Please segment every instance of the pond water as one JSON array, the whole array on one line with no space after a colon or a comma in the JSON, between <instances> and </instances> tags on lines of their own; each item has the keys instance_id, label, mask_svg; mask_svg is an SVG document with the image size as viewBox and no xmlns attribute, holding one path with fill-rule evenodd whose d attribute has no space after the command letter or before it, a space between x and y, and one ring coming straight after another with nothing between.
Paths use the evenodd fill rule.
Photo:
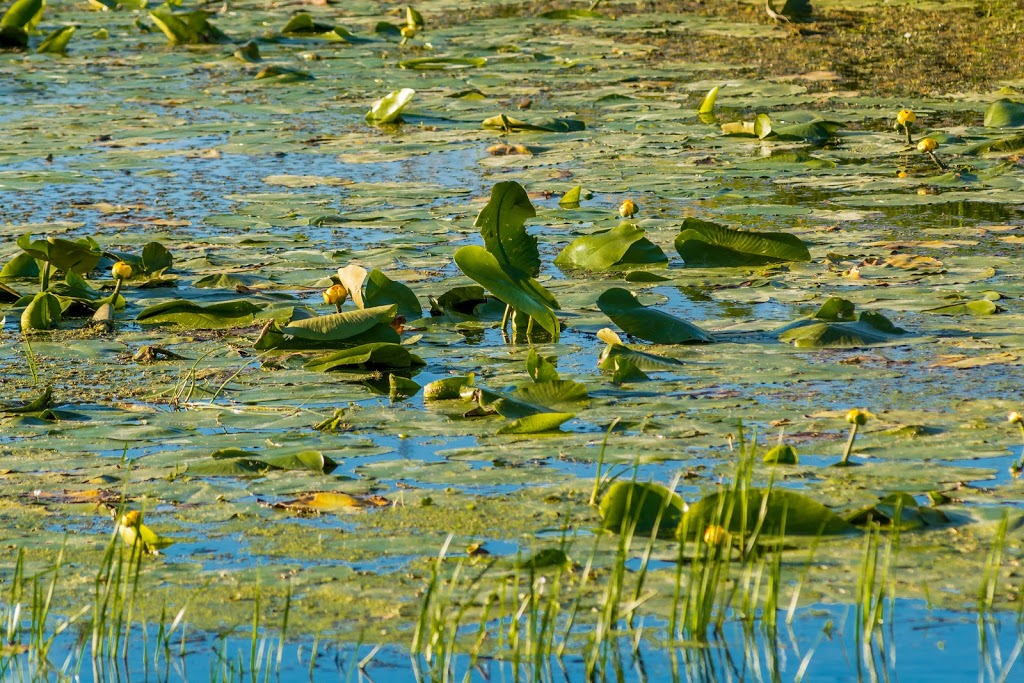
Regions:
<instances>
[{"instance_id":1,"label":"pond water","mask_svg":"<svg viewBox=\"0 0 1024 683\"><path fill-rule=\"evenodd\" d=\"M804 68L861 25L892 31L905 19L964 29L963 8L925 3L825 2L806 23L774 23L757 3L600 3L593 15L541 17L537 3L427 1L416 5L428 25L402 45L405 9L372 2L275 6L242 0L204 17L232 41L172 46L159 26L162 9L49 2L26 51L0 51L0 264L0 439L0 605L6 630L0 679L129 677L243 679L347 677L375 680L580 680L582 676L623 680L1008 680L1021 668L1022 430L1006 416L1022 407L1024 190L1021 127L985 125L987 109L1000 99L1020 100L1024 81L990 79L946 93L857 81L847 71ZM734 547L722 575L702 575L701 543L608 534L590 493L600 475L673 486L691 504L740 480L809 498L847 517L893 494L909 494L921 521L847 538ZM558 300L559 335L508 336L497 298L439 314L437 298L476 282L455 252L489 243L475 223L496 184L510 181L525 188L527 234L536 237L536 285ZM324 348L295 348L296 321L337 312L321 295L352 264L397 281L375 301L415 307L397 340L424 365L317 370ZM55 271L52 288L65 310L57 330L24 333L22 315L40 287L37 262L16 261L21 235L95 241L102 252L79 284ZM727 267L685 261L677 235L694 220L797 238L809 258ZM794 345L783 327L816 314L832 296L903 329L839 345ZM592 270L556 267L553 262L574 239L635 224L663 258ZM697 325L713 344L648 344L654 325L614 314L602 295L623 287L651 310ZM135 568L113 521L135 509L166 546ZM136 264L109 332L88 325L121 257ZM181 325L149 323L154 306L239 303L247 314L196 314ZM376 100L402 88L416 90L400 122L374 125L364 119ZM468 375L494 395L430 401L421 386ZM935 139L944 169L905 141L893 118L905 107L918 112L911 135ZM45 33L77 25L65 55L36 53ZM758 456L783 441L798 449L799 464L764 466ZM523 400L544 416L565 413L553 430L522 429ZM854 407L869 413L851 450L856 467L840 468ZM760 113L771 117L772 135L727 134ZM149 269L142 252L153 241L170 251L174 264ZM643 377L600 361L610 350L628 353ZM882 610L864 647L858 604ZM287 21L306 11L322 26L283 33ZM284 341L269 351L256 343L271 320ZM706 610L679 598L705 578ZM755 57L773 55L788 40L793 52L770 70ZM720 86L713 116L696 115L707 91ZM259 62L235 53L249 39L259 47ZM627 221L618 212L627 197L640 207ZM854 48L827 58L863 63ZM580 186L578 205L559 201Z\"/></svg>"}]
</instances>

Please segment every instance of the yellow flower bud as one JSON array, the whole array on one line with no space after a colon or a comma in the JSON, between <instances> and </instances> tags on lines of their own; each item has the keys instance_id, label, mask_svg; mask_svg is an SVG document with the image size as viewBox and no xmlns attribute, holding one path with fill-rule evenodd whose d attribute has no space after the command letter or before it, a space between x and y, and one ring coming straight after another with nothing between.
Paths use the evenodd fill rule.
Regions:
<instances>
[{"instance_id":1,"label":"yellow flower bud","mask_svg":"<svg viewBox=\"0 0 1024 683\"><path fill-rule=\"evenodd\" d=\"M136 528L140 526L142 522L142 516L140 512L136 510L129 510L122 515L120 522L121 525L125 527Z\"/></svg>"},{"instance_id":2,"label":"yellow flower bud","mask_svg":"<svg viewBox=\"0 0 1024 683\"><path fill-rule=\"evenodd\" d=\"M123 261L119 261L112 266L112 273L113 277L118 280L124 279L128 279L132 276L133 270L129 264Z\"/></svg>"},{"instance_id":3,"label":"yellow flower bud","mask_svg":"<svg viewBox=\"0 0 1024 683\"><path fill-rule=\"evenodd\" d=\"M933 152L937 149L939 145L934 139L928 138L922 138L918 143L917 147L918 151L927 153L928 152Z\"/></svg>"},{"instance_id":4,"label":"yellow flower bud","mask_svg":"<svg viewBox=\"0 0 1024 683\"><path fill-rule=\"evenodd\" d=\"M721 545L723 541L727 538L728 534L725 528L719 525L710 525L705 528L703 538L704 542L709 545Z\"/></svg>"},{"instance_id":5,"label":"yellow flower bud","mask_svg":"<svg viewBox=\"0 0 1024 683\"><path fill-rule=\"evenodd\" d=\"M1014 412L1010 412L1007 419L1009 423L1014 424L1019 424L1024 422L1024 417L1020 416L1022 415L1016 411L1012 411Z\"/></svg>"},{"instance_id":6,"label":"yellow flower bud","mask_svg":"<svg viewBox=\"0 0 1024 683\"><path fill-rule=\"evenodd\" d=\"M625 199L619 207L619 215L623 218L632 218L639 210L638 205L630 199Z\"/></svg>"},{"instance_id":7,"label":"yellow flower bud","mask_svg":"<svg viewBox=\"0 0 1024 683\"><path fill-rule=\"evenodd\" d=\"M339 284L335 284L323 291L323 296L325 303L339 306L345 302L348 296L348 289L343 285Z\"/></svg>"},{"instance_id":8,"label":"yellow flower bud","mask_svg":"<svg viewBox=\"0 0 1024 683\"><path fill-rule=\"evenodd\" d=\"M414 26L409 25L401 27L400 31L402 36L404 40L408 40L416 36L417 32L417 28Z\"/></svg>"},{"instance_id":9,"label":"yellow flower bud","mask_svg":"<svg viewBox=\"0 0 1024 683\"><path fill-rule=\"evenodd\" d=\"M868 412L858 409L851 409L846 416L846 420L848 423L860 426L866 424L868 416Z\"/></svg>"},{"instance_id":10,"label":"yellow flower bud","mask_svg":"<svg viewBox=\"0 0 1024 683\"><path fill-rule=\"evenodd\" d=\"M916 114L912 110L906 109L901 109L896 116L897 123L904 126L908 124L916 122Z\"/></svg>"}]
</instances>

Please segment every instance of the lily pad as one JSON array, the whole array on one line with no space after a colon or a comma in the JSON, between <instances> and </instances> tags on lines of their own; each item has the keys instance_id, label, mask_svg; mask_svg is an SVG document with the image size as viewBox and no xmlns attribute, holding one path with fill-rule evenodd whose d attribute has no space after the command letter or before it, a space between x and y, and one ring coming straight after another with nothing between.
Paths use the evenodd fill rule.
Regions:
<instances>
[{"instance_id":1,"label":"lily pad","mask_svg":"<svg viewBox=\"0 0 1024 683\"><path fill-rule=\"evenodd\" d=\"M579 238L563 249L555 259L554 264L562 269L577 268L598 272L614 268L625 268L638 266L667 264L668 258L660 248L645 237L646 231L632 223L623 223L615 228Z\"/></svg>"},{"instance_id":2,"label":"lily pad","mask_svg":"<svg viewBox=\"0 0 1024 683\"><path fill-rule=\"evenodd\" d=\"M393 123L400 121L402 112L412 99L415 94L415 90L408 88L402 88L391 93L373 103L366 117L368 123L382 124Z\"/></svg>"},{"instance_id":3,"label":"lily pad","mask_svg":"<svg viewBox=\"0 0 1024 683\"><path fill-rule=\"evenodd\" d=\"M983 122L986 127L1001 128L1024 126L1024 102L1018 102L1003 98L994 102L986 109Z\"/></svg>"},{"instance_id":4,"label":"lily pad","mask_svg":"<svg viewBox=\"0 0 1024 683\"><path fill-rule=\"evenodd\" d=\"M810 261L810 255L805 244L798 238L788 233L774 232L756 232L732 229L713 223L689 218L684 221L680 234L675 238L675 247L687 266L721 267L757 266L796 261Z\"/></svg>"},{"instance_id":5,"label":"lily pad","mask_svg":"<svg viewBox=\"0 0 1024 683\"><path fill-rule=\"evenodd\" d=\"M719 526L732 533L750 534L759 528L761 536L822 536L854 533L856 528L837 514L811 498L793 491L778 489L765 490L756 488L734 491L721 491L710 495L693 504L684 514L679 527L680 535L685 531L688 537L702 537L708 526Z\"/></svg>"},{"instance_id":6,"label":"lily pad","mask_svg":"<svg viewBox=\"0 0 1024 683\"><path fill-rule=\"evenodd\" d=\"M331 370L362 367L371 368L408 368L425 365L423 359L407 350L403 345L393 343L377 342L343 350L308 362L305 366L309 370L326 372Z\"/></svg>"},{"instance_id":7,"label":"lily pad","mask_svg":"<svg viewBox=\"0 0 1024 683\"><path fill-rule=\"evenodd\" d=\"M667 371L678 370L684 365L681 361L633 349L623 343L619 337L607 327L598 332L598 337L608 344L599 357L598 366L601 370L616 372L645 371Z\"/></svg>"},{"instance_id":8,"label":"lily pad","mask_svg":"<svg viewBox=\"0 0 1024 683\"><path fill-rule=\"evenodd\" d=\"M500 435L519 434L530 434L546 432L557 430L563 423L575 417L575 413L539 413L517 419L503 426L497 430L496 434Z\"/></svg>"},{"instance_id":9,"label":"lily pad","mask_svg":"<svg viewBox=\"0 0 1024 683\"><path fill-rule=\"evenodd\" d=\"M147 307L137 315L136 321L143 325L174 325L187 329L225 329L248 326L254 323L260 313L266 306L241 299L204 305L181 299L177 299Z\"/></svg>"},{"instance_id":10,"label":"lily pad","mask_svg":"<svg viewBox=\"0 0 1024 683\"><path fill-rule=\"evenodd\" d=\"M662 344L705 343L714 341L709 334L697 326L684 320L641 304L631 292L622 288L612 288L605 291L598 299L597 303L600 310L604 313L627 334L654 343Z\"/></svg>"},{"instance_id":11,"label":"lily pad","mask_svg":"<svg viewBox=\"0 0 1024 683\"><path fill-rule=\"evenodd\" d=\"M830 297L814 315L793 322L778 329L780 341L793 344L799 347L828 347L849 348L891 342L907 331L896 326L883 315L875 312L855 313L852 302L836 297Z\"/></svg>"},{"instance_id":12,"label":"lily pad","mask_svg":"<svg viewBox=\"0 0 1024 683\"><path fill-rule=\"evenodd\" d=\"M508 132L526 131L555 132L572 132L586 130L586 125L582 120L565 118L555 118L535 119L528 122L514 118L505 114L500 114L484 120L482 124L484 128L501 130Z\"/></svg>"},{"instance_id":13,"label":"lily pad","mask_svg":"<svg viewBox=\"0 0 1024 683\"><path fill-rule=\"evenodd\" d=\"M686 509L686 505L678 494L658 484L633 482L616 482L611 485L600 500L599 506L602 528L617 533L631 530L633 534L644 535L650 534L657 526L658 537L669 538L674 535Z\"/></svg>"}]
</instances>

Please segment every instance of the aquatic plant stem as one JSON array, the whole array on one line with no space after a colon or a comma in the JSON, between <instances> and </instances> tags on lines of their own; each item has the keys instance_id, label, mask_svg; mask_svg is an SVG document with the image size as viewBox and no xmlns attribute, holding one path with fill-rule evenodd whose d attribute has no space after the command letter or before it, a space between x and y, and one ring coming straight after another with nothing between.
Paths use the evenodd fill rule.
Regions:
<instances>
[{"instance_id":1,"label":"aquatic plant stem","mask_svg":"<svg viewBox=\"0 0 1024 683\"><path fill-rule=\"evenodd\" d=\"M851 426L850 434L841 460L840 465L844 466L849 464L848 461L852 451L859 425L854 422Z\"/></svg>"},{"instance_id":2,"label":"aquatic plant stem","mask_svg":"<svg viewBox=\"0 0 1024 683\"><path fill-rule=\"evenodd\" d=\"M601 473L608 441L611 433L620 420L617 416L610 424L604 437L599 455L593 488L589 502L589 506L595 506L600 493Z\"/></svg>"}]
</instances>

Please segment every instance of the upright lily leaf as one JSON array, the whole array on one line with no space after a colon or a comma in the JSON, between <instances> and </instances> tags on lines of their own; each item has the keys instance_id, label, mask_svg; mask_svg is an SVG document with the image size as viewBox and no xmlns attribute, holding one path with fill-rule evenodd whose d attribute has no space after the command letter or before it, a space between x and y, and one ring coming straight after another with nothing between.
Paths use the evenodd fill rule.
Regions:
<instances>
[{"instance_id":1,"label":"upright lily leaf","mask_svg":"<svg viewBox=\"0 0 1024 683\"><path fill-rule=\"evenodd\" d=\"M391 93L373 103L366 117L367 123L386 124L400 121L402 112L412 99L415 94L415 90L408 88L402 88Z\"/></svg>"},{"instance_id":2,"label":"upright lily leaf","mask_svg":"<svg viewBox=\"0 0 1024 683\"><path fill-rule=\"evenodd\" d=\"M365 284L364 302L366 306L381 306L393 304L397 305L397 314L403 316L408 320L414 320L422 317L422 307L415 293L406 285L392 280L379 269L375 269L369 274Z\"/></svg>"},{"instance_id":3,"label":"upright lily leaf","mask_svg":"<svg viewBox=\"0 0 1024 683\"><path fill-rule=\"evenodd\" d=\"M334 25L315 22L311 14L303 12L292 17L281 30L281 33L288 35L317 35L331 32L334 28Z\"/></svg>"},{"instance_id":4,"label":"upright lily leaf","mask_svg":"<svg viewBox=\"0 0 1024 683\"><path fill-rule=\"evenodd\" d=\"M703 537L707 526L721 526L729 532L750 534L759 528L761 535L774 536L810 536L846 534L856 532L855 527L821 504L806 496L789 490L775 489L767 490L753 488L739 491L721 491L710 495L693 504L685 514L679 526L680 535L684 530L689 537Z\"/></svg>"},{"instance_id":5,"label":"upright lily leaf","mask_svg":"<svg viewBox=\"0 0 1024 683\"><path fill-rule=\"evenodd\" d=\"M603 528L616 533L632 530L634 534L644 535L649 534L657 527L659 537L673 537L686 509L686 504L678 494L661 485L651 483L629 482L617 482L611 485L600 501L599 508Z\"/></svg>"},{"instance_id":6,"label":"upright lily leaf","mask_svg":"<svg viewBox=\"0 0 1024 683\"><path fill-rule=\"evenodd\" d=\"M582 185L577 185L564 194L559 201L559 205L565 208L577 208L580 204L582 192Z\"/></svg>"},{"instance_id":7,"label":"upright lily leaf","mask_svg":"<svg viewBox=\"0 0 1024 683\"><path fill-rule=\"evenodd\" d=\"M48 262L54 267L65 272L71 271L81 274L87 273L95 268L103 254L98 244L91 237L75 241L54 237L50 237L44 240L32 240L30 234L24 234L19 237L16 242L21 249L34 258Z\"/></svg>"},{"instance_id":8,"label":"upright lily leaf","mask_svg":"<svg viewBox=\"0 0 1024 683\"><path fill-rule=\"evenodd\" d=\"M993 103L986 109L983 122L986 127L1003 128L1024 126L1024 102L1018 102L1007 99L1000 99Z\"/></svg>"},{"instance_id":9,"label":"upright lily leaf","mask_svg":"<svg viewBox=\"0 0 1024 683\"><path fill-rule=\"evenodd\" d=\"M472 387L474 380L474 374L466 376L453 377L436 380L427 384L423 388L423 396L425 401L446 400L454 400L462 397L462 390L467 387Z\"/></svg>"},{"instance_id":10,"label":"upright lily leaf","mask_svg":"<svg viewBox=\"0 0 1024 683\"><path fill-rule=\"evenodd\" d=\"M597 303L600 310L629 335L654 343L665 344L694 343L704 343L713 341L712 337L698 326L666 313L647 307L640 303L632 293L622 288L612 288L605 291L598 299Z\"/></svg>"},{"instance_id":11,"label":"upright lily leaf","mask_svg":"<svg viewBox=\"0 0 1024 683\"><path fill-rule=\"evenodd\" d=\"M47 36L37 49L37 53L64 54L69 42L76 30L76 26L65 26L54 31Z\"/></svg>"},{"instance_id":12,"label":"upright lily leaf","mask_svg":"<svg viewBox=\"0 0 1024 683\"><path fill-rule=\"evenodd\" d=\"M209 21L210 13L203 10L196 10L188 12L172 12L166 9L160 8L149 13L149 17L167 37L169 42L174 45L217 44L230 42L229 38Z\"/></svg>"},{"instance_id":13,"label":"upright lily leaf","mask_svg":"<svg viewBox=\"0 0 1024 683\"><path fill-rule=\"evenodd\" d=\"M528 374L535 383L540 382L556 381L560 379L559 373L554 365L549 361L538 353L535 348L531 348L528 354L526 364Z\"/></svg>"},{"instance_id":14,"label":"upright lily leaf","mask_svg":"<svg viewBox=\"0 0 1024 683\"><path fill-rule=\"evenodd\" d=\"M460 269L469 277L480 284L498 299L514 309L533 318L557 341L559 334L559 323L553 311L557 306L557 302L541 285L531 278L524 275L520 278L515 278L503 269L498 260L487 250L474 245L463 247L455 253L454 258Z\"/></svg>"},{"instance_id":15,"label":"upright lily leaf","mask_svg":"<svg viewBox=\"0 0 1024 683\"><path fill-rule=\"evenodd\" d=\"M719 267L757 266L792 261L810 261L810 255L805 244L798 238L788 233L770 232L755 232L731 229L714 223L688 218L684 222L680 233L675 240L676 249L688 266Z\"/></svg>"},{"instance_id":16,"label":"upright lily leaf","mask_svg":"<svg viewBox=\"0 0 1024 683\"><path fill-rule=\"evenodd\" d=\"M707 93L698 109L698 114L712 114L714 111L718 94L721 86L714 86Z\"/></svg>"},{"instance_id":17,"label":"upright lily leaf","mask_svg":"<svg viewBox=\"0 0 1024 683\"><path fill-rule=\"evenodd\" d=\"M16 0L10 7L0 20L0 27L12 27L20 29L25 29L33 20L38 15L42 12L44 5L44 0Z\"/></svg>"},{"instance_id":18,"label":"upright lily leaf","mask_svg":"<svg viewBox=\"0 0 1024 683\"><path fill-rule=\"evenodd\" d=\"M480 212L473 226L480 229L486 248L498 261L503 268L518 270L530 277L536 277L540 271L540 258L536 238L525 231L525 221L537 214L524 188L513 180L494 184L488 203Z\"/></svg>"},{"instance_id":19,"label":"upright lily leaf","mask_svg":"<svg viewBox=\"0 0 1024 683\"><path fill-rule=\"evenodd\" d=\"M60 301L57 296L49 292L39 292L22 312L21 319L21 329L25 332L32 330L49 330L57 327L63 317L63 311Z\"/></svg>"},{"instance_id":20,"label":"upright lily leaf","mask_svg":"<svg viewBox=\"0 0 1024 683\"><path fill-rule=\"evenodd\" d=\"M365 304L362 293L363 289L363 285L368 275L366 269L361 266L355 264L351 264L342 268L337 271L339 281L347 290L354 304L359 308L364 308Z\"/></svg>"},{"instance_id":21,"label":"upright lily leaf","mask_svg":"<svg viewBox=\"0 0 1024 683\"><path fill-rule=\"evenodd\" d=\"M144 325L159 324L174 325L188 329L223 329L248 326L255 322L257 316L266 306L243 300L236 300L211 304L205 306L186 300L178 299L144 308L136 317L137 322Z\"/></svg>"},{"instance_id":22,"label":"upright lily leaf","mask_svg":"<svg viewBox=\"0 0 1024 683\"><path fill-rule=\"evenodd\" d=\"M53 394L52 385L47 385L41 394L30 402L23 404L14 404L0 403L0 412L16 414L32 413L49 408L53 405Z\"/></svg>"},{"instance_id":23,"label":"upright lily leaf","mask_svg":"<svg viewBox=\"0 0 1024 683\"><path fill-rule=\"evenodd\" d=\"M668 263L668 258L660 248L645 237L646 231L632 223L623 223L615 228L580 237L564 248L554 260L555 265L561 268L579 268L599 272L612 268L664 264Z\"/></svg>"}]
</instances>

